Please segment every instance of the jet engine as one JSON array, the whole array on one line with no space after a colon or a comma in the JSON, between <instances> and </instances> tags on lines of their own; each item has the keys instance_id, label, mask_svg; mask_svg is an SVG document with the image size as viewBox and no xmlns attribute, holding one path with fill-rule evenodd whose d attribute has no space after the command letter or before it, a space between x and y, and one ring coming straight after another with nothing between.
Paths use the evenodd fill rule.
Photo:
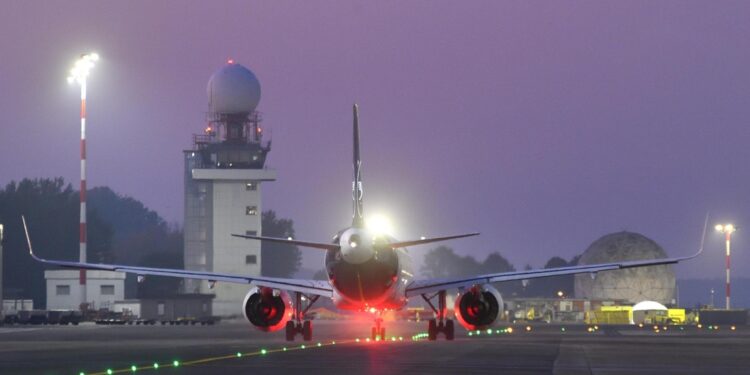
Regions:
<instances>
[{"instance_id":1,"label":"jet engine","mask_svg":"<svg viewBox=\"0 0 750 375\"><path fill-rule=\"evenodd\" d=\"M455 301L454 313L456 318L461 325L468 330L473 330L482 329L491 326L497 322L498 318L503 311L504 307L503 301L499 291L490 285L482 285L480 286L475 286L466 291L459 293Z\"/></svg>"},{"instance_id":2,"label":"jet engine","mask_svg":"<svg viewBox=\"0 0 750 375\"><path fill-rule=\"evenodd\" d=\"M250 289L243 302L243 313L246 319L257 328L266 332L273 332L285 327L286 322L290 320L293 316L293 309L289 295L285 292L265 287L257 288Z\"/></svg>"}]
</instances>

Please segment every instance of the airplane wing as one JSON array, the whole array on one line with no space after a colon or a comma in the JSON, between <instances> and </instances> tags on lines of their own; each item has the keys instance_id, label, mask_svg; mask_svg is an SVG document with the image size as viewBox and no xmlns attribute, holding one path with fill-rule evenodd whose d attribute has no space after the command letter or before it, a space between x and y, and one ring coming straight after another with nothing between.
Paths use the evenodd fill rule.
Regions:
<instances>
[{"instance_id":1,"label":"airplane wing","mask_svg":"<svg viewBox=\"0 0 750 375\"><path fill-rule=\"evenodd\" d=\"M587 273L594 274L598 272L605 271L641 267L673 264L697 257L703 250L702 245L698 252L690 256L685 257L616 262L603 264L573 266L569 267L530 270L488 274L475 276L440 279L416 280L409 285L406 290L407 297L454 288L461 288L496 282L523 280L555 276Z\"/></svg>"},{"instance_id":2,"label":"airplane wing","mask_svg":"<svg viewBox=\"0 0 750 375\"><path fill-rule=\"evenodd\" d=\"M686 260L693 259L703 252L709 216L706 214L699 250L691 256L683 257L615 262L610 263L553 268L495 273L475 276L439 279L417 280L408 285L406 289L406 296L408 297L455 288L462 288L497 282L524 280L555 276L588 273L594 276L597 272L642 267L673 264Z\"/></svg>"},{"instance_id":3,"label":"airplane wing","mask_svg":"<svg viewBox=\"0 0 750 375\"><path fill-rule=\"evenodd\" d=\"M105 264L83 263L70 261L52 260L43 259L34 254L25 219L22 217L29 253L35 260L47 264L76 269L117 271L142 275L148 275L174 277L245 284L253 284L259 286L317 295L332 298L332 289L329 283L325 281L265 277L241 276L199 271L155 268L121 265Z\"/></svg>"}]
</instances>

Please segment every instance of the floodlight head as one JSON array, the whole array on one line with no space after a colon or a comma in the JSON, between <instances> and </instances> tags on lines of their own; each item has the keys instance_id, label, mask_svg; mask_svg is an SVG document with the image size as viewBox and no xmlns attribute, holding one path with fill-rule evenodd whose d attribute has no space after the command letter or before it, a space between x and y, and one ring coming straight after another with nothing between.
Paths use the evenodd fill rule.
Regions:
<instances>
[{"instance_id":1,"label":"floodlight head","mask_svg":"<svg viewBox=\"0 0 750 375\"><path fill-rule=\"evenodd\" d=\"M90 53L88 54L83 54L76 62L70 72L70 74L68 77L68 83L72 83L75 82L81 85L85 83L87 77L88 77L90 70L94 67L94 63L99 60L99 55L96 53Z\"/></svg>"},{"instance_id":2,"label":"floodlight head","mask_svg":"<svg viewBox=\"0 0 750 375\"><path fill-rule=\"evenodd\" d=\"M716 231L727 234L730 234L736 231L737 229L734 225L730 223L731 224L727 224L721 225L723 224L717 224L715 227Z\"/></svg>"}]
</instances>

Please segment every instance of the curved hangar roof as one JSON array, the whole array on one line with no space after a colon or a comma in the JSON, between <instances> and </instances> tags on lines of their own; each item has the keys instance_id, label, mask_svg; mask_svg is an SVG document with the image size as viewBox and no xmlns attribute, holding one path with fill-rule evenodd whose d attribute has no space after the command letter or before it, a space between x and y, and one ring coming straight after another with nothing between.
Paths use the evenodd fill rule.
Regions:
<instances>
[{"instance_id":1,"label":"curved hangar roof","mask_svg":"<svg viewBox=\"0 0 750 375\"><path fill-rule=\"evenodd\" d=\"M637 303L645 300L654 301L664 304L674 304L675 276L671 265L656 266L601 272L594 278L587 274L577 275L575 279L575 297L599 300L624 300L630 303ZM666 252L654 241L640 234L631 232L621 232L606 235L593 242L583 254L578 263L582 265L587 264L608 263L613 261L654 259L667 257Z\"/></svg>"}]
</instances>

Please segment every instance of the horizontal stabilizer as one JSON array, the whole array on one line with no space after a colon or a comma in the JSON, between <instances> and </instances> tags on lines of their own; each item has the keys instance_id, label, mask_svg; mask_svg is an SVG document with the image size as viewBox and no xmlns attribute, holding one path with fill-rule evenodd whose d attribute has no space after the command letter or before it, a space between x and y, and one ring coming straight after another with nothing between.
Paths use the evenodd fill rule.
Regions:
<instances>
[{"instance_id":1,"label":"horizontal stabilizer","mask_svg":"<svg viewBox=\"0 0 750 375\"><path fill-rule=\"evenodd\" d=\"M455 239L462 238L479 235L480 233L476 232L472 233L458 235L430 238L425 238L417 240L408 241L404 241L389 243L388 246L394 249L425 244L430 243Z\"/></svg>"},{"instance_id":2,"label":"horizontal stabilizer","mask_svg":"<svg viewBox=\"0 0 750 375\"><path fill-rule=\"evenodd\" d=\"M334 244L319 243L313 242L301 241L290 239L272 237L256 236L248 235L232 234L232 236L241 238L280 243L292 244L300 246L320 249L327 250L338 250L341 246Z\"/></svg>"}]
</instances>

